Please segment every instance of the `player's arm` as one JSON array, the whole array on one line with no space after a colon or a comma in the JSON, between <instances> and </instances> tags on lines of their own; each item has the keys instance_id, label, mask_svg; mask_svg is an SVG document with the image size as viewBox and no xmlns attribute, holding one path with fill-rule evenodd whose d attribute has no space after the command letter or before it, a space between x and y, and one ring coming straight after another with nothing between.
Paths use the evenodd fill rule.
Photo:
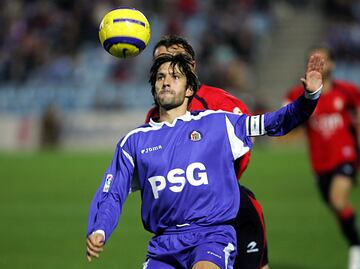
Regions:
<instances>
[{"instance_id":1,"label":"player's arm","mask_svg":"<svg viewBox=\"0 0 360 269\"><path fill-rule=\"evenodd\" d=\"M321 93L322 85L322 72L324 61L318 54L313 54L309 60L305 77L301 79L304 85L305 90L303 95L301 96L293 102L282 108L274 112L266 113L262 115L252 116L248 117L246 121L246 131L248 136L257 136L261 135L278 136L284 135L305 121L312 113L315 109L316 105Z\"/></svg>"},{"instance_id":2,"label":"player's arm","mask_svg":"<svg viewBox=\"0 0 360 269\"><path fill-rule=\"evenodd\" d=\"M255 136L267 135L270 136L282 136L286 134L309 118L312 113L315 109L317 103L320 96L321 88L319 88L319 91L312 95L306 93L295 101L278 110L260 115L253 116L249 116L246 121L246 131L247 135L252 137Z\"/></svg>"},{"instance_id":3,"label":"player's arm","mask_svg":"<svg viewBox=\"0 0 360 269\"><path fill-rule=\"evenodd\" d=\"M87 258L90 262L93 257L99 257L103 244L106 242L117 225L122 210L122 206L131 189L132 178L134 171L134 163L130 154L123 149L119 143L116 149L112 162L104 176L99 188L93 198L89 212L87 236L86 247L87 245Z\"/></svg>"}]
</instances>

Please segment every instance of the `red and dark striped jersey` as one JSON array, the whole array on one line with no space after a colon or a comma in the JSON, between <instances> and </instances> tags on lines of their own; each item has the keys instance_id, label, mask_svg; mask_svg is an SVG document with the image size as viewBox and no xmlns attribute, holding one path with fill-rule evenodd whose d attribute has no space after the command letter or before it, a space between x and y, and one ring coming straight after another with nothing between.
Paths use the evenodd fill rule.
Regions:
<instances>
[{"instance_id":1,"label":"red and dark striped jersey","mask_svg":"<svg viewBox=\"0 0 360 269\"><path fill-rule=\"evenodd\" d=\"M356 86L346 82L335 80L331 89L323 93L314 112L310 118L305 124L306 128L306 134L308 139L310 154L313 170L317 173L321 173L330 171L340 164L347 162L352 162L356 163L358 159L357 146L357 141L352 111L353 113L360 105L360 93ZM286 97L288 102L294 100L303 93L303 86L298 85L290 90Z\"/></svg>"},{"instance_id":2,"label":"red and dark striped jersey","mask_svg":"<svg viewBox=\"0 0 360 269\"><path fill-rule=\"evenodd\" d=\"M244 114L251 115L246 105L240 100L230 94L224 90L206 85L202 84L196 94L193 98L191 102L189 107L189 111L204 110L208 109L215 110L221 110L235 113L240 114ZM235 162L235 167L238 180L245 170L249 162L250 158L250 151L243 156ZM159 115L157 108L155 106L149 110L145 122L149 122L150 118L158 117Z\"/></svg>"}]
</instances>

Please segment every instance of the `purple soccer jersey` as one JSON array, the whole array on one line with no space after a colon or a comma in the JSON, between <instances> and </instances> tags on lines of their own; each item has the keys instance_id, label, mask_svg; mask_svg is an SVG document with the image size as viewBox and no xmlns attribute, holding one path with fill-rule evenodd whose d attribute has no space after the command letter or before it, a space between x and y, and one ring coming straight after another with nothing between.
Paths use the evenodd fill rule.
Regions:
<instances>
[{"instance_id":1,"label":"purple soccer jersey","mask_svg":"<svg viewBox=\"0 0 360 269\"><path fill-rule=\"evenodd\" d=\"M300 124L310 116L316 105L319 94L302 96L293 103L274 112L256 116L239 115L221 111L205 111L197 113L187 113L183 116L178 118L171 124L164 122L158 123L153 121L130 132L118 143L113 159L92 202L89 213L88 234L97 230L105 231L106 241L118 223L124 201L129 193L137 189L141 189L142 203L141 215L144 226L147 230L156 234L194 227L221 225L235 218L239 205L239 190L233 163L238 158L250 150L252 146L250 136L267 135L276 136L285 134Z\"/></svg>"},{"instance_id":2,"label":"purple soccer jersey","mask_svg":"<svg viewBox=\"0 0 360 269\"><path fill-rule=\"evenodd\" d=\"M221 224L235 217L239 206L239 193L236 177L232 162L248 151L252 145L251 140L246 134L246 116L239 116L230 113L216 112L208 110L193 116L190 112L179 118L172 124L152 122L132 131L119 142L112 162L106 173L101 189L100 207L99 213L105 212L97 218L98 226L93 229L103 229L106 235L111 231L118 214L121 205L130 191L134 191L134 185L138 185L141 190L142 200L142 218L145 228L154 233L194 224L205 226ZM132 182L134 168L137 174L137 182ZM104 212L100 208L106 205ZM113 211L112 216L106 215Z\"/></svg>"}]
</instances>

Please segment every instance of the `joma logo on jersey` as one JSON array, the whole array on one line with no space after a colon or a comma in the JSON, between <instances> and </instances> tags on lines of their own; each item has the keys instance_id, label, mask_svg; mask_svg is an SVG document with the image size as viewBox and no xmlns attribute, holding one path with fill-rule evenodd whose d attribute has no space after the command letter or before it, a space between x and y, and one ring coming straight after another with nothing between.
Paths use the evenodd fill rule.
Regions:
<instances>
[{"instance_id":1,"label":"joma logo on jersey","mask_svg":"<svg viewBox=\"0 0 360 269\"><path fill-rule=\"evenodd\" d=\"M156 176L147 178L151 185L153 194L155 199L159 199L159 192L163 191L167 187L167 182L171 184L169 188L172 192L181 192L184 188L186 182L193 186L208 185L208 179L205 166L201 162L192 163L184 170L180 168L176 168L169 171L166 178L163 176Z\"/></svg>"},{"instance_id":2,"label":"joma logo on jersey","mask_svg":"<svg viewBox=\"0 0 360 269\"><path fill-rule=\"evenodd\" d=\"M144 154L159 150L163 149L162 148L162 146L160 145L156 146L147 148L141 150L141 154Z\"/></svg>"}]
</instances>

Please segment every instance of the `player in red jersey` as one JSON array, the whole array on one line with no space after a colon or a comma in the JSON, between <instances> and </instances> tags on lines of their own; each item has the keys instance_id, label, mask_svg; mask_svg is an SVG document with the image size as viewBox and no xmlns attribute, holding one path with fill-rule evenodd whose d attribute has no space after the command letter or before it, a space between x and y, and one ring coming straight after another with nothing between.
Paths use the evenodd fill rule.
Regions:
<instances>
[{"instance_id":1,"label":"player in red jersey","mask_svg":"<svg viewBox=\"0 0 360 269\"><path fill-rule=\"evenodd\" d=\"M250 190L239 184L241 196L240 208L237 216L233 224L237 232L238 250L238 255L235 262L234 269L268 269L268 254L264 220L261 206L255 198L254 194ZM222 110L242 114L250 114L248 109L244 103L240 100L221 89L202 84L196 94L192 99L188 111L209 109L214 110ZM178 36L165 36L155 45L153 53L154 58L166 54L187 53L194 61L194 69L195 67L195 52L189 43L184 39ZM247 166L249 161L250 153L247 153L234 165L237 172L238 180ZM153 107L147 114L146 123L149 119L158 116L157 107Z\"/></svg>"},{"instance_id":2,"label":"player in red jersey","mask_svg":"<svg viewBox=\"0 0 360 269\"><path fill-rule=\"evenodd\" d=\"M323 71L323 84L322 95L315 111L310 118L305 124L307 138L308 138L312 167L316 176L317 184L323 199L332 211L336 217L343 233L350 247L349 256L349 269L360 269L360 245L359 232L356 227L356 223L355 210L349 200L350 191L356 182L356 176L358 168L358 144L360 136L358 132L360 125L360 92L355 85L342 81L332 79L332 72L334 65L333 59L331 53L327 48L319 47L311 51L318 52L325 59L325 63ZM298 97L303 90L303 86L300 85L293 88L287 95L286 102L290 102Z\"/></svg>"}]
</instances>

